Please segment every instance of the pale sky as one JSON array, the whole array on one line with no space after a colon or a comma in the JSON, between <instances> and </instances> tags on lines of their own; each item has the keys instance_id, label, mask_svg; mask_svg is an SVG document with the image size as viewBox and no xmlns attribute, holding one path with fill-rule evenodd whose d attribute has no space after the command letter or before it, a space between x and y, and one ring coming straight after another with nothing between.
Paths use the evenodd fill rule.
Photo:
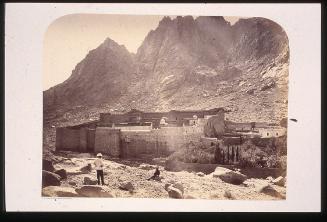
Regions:
<instances>
[{"instance_id":1,"label":"pale sky","mask_svg":"<svg viewBox=\"0 0 327 222\"><path fill-rule=\"evenodd\" d=\"M159 22L164 16L148 16L122 15L74 14L61 17L56 20L49 26L44 38L43 71L43 91L66 80L70 76L73 69L87 54L91 50L97 47L108 37L120 44L125 46L129 51L135 53L150 30L155 30ZM238 17L225 17L225 19L233 24L240 18Z\"/></svg>"}]
</instances>

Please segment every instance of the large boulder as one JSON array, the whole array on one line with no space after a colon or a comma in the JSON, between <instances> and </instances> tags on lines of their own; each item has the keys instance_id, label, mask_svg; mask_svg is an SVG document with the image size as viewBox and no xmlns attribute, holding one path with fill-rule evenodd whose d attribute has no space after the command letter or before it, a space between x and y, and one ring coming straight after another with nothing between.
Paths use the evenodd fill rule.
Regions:
<instances>
[{"instance_id":1,"label":"large boulder","mask_svg":"<svg viewBox=\"0 0 327 222\"><path fill-rule=\"evenodd\" d=\"M115 197L109 191L104 189L103 187L99 186L86 185L76 189L76 192L80 195L78 196L87 197Z\"/></svg>"},{"instance_id":2,"label":"large boulder","mask_svg":"<svg viewBox=\"0 0 327 222\"><path fill-rule=\"evenodd\" d=\"M132 192L134 189L134 187L132 183L128 181L129 182L122 182L119 187L120 189Z\"/></svg>"},{"instance_id":3,"label":"large boulder","mask_svg":"<svg viewBox=\"0 0 327 222\"><path fill-rule=\"evenodd\" d=\"M47 186L42 189L42 196L53 197L74 197L78 196L78 194L75 190L75 189L70 187L52 186Z\"/></svg>"},{"instance_id":4,"label":"large boulder","mask_svg":"<svg viewBox=\"0 0 327 222\"><path fill-rule=\"evenodd\" d=\"M98 181L93 179L89 177L84 177L83 184L86 185L97 185L98 183Z\"/></svg>"},{"instance_id":5,"label":"large boulder","mask_svg":"<svg viewBox=\"0 0 327 222\"><path fill-rule=\"evenodd\" d=\"M183 183L178 182L171 185L171 186L181 191L182 194L184 194L184 188L182 184Z\"/></svg>"},{"instance_id":6,"label":"large boulder","mask_svg":"<svg viewBox=\"0 0 327 222\"><path fill-rule=\"evenodd\" d=\"M92 166L89 162L87 165L80 168L80 171L84 173L88 173L91 172L92 168Z\"/></svg>"},{"instance_id":7,"label":"large boulder","mask_svg":"<svg viewBox=\"0 0 327 222\"><path fill-rule=\"evenodd\" d=\"M164 187L164 188L168 193L168 187L172 186L171 185L170 183L166 183Z\"/></svg>"},{"instance_id":8,"label":"large boulder","mask_svg":"<svg viewBox=\"0 0 327 222\"><path fill-rule=\"evenodd\" d=\"M181 182L168 181L165 185L165 189L168 193L169 197L179 199L183 199L184 192L184 188Z\"/></svg>"},{"instance_id":9,"label":"large boulder","mask_svg":"<svg viewBox=\"0 0 327 222\"><path fill-rule=\"evenodd\" d=\"M61 170L56 170L54 173L59 175L61 178L62 179L67 179L67 173L65 169L59 169Z\"/></svg>"},{"instance_id":10,"label":"large boulder","mask_svg":"<svg viewBox=\"0 0 327 222\"><path fill-rule=\"evenodd\" d=\"M42 164L42 169L46 171L53 172L54 172L55 169L53 165L52 161L51 161L47 159L43 159Z\"/></svg>"},{"instance_id":11,"label":"large boulder","mask_svg":"<svg viewBox=\"0 0 327 222\"><path fill-rule=\"evenodd\" d=\"M61 182L60 184L60 176L54 173L48 171L42 170L42 187L51 186L60 186Z\"/></svg>"},{"instance_id":12,"label":"large boulder","mask_svg":"<svg viewBox=\"0 0 327 222\"><path fill-rule=\"evenodd\" d=\"M237 171L233 171L226 168L221 167L217 167L213 173L213 177L217 177L224 181L224 182L233 184L238 185L242 184L247 178L247 176Z\"/></svg>"},{"instance_id":13,"label":"large boulder","mask_svg":"<svg viewBox=\"0 0 327 222\"><path fill-rule=\"evenodd\" d=\"M264 185L260 187L259 186L258 192L263 193L267 195L269 195L273 197L279 198L283 198L285 197L281 194L274 188L270 185Z\"/></svg>"},{"instance_id":14,"label":"large boulder","mask_svg":"<svg viewBox=\"0 0 327 222\"><path fill-rule=\"evenodd\" d=\"M170 198L181 199L183 199L183 193L178 189L172 186L169 186L168 189L168 194Z\"/></svg>"},{"instance_id":15,"label":"large boulder","mask_svg":"<svg viewBox=\"0 0 327 222\"><path fill-rule=\"evenodd\" d=\"M273 184L280 186L284 186L285 184L285 178L281 176L272 181Z\"/></svg>"}]
</instances>

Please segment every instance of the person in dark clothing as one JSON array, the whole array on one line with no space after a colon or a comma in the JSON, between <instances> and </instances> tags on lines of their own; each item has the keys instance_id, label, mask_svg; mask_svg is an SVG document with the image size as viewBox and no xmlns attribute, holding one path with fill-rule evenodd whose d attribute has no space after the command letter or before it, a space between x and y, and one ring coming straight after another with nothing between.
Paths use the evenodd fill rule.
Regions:
<instances>
[{"instance_id":1,"label":"person in dark clothing","mask_svg":"<svg viewBox=\"0 0 327 222\"><path fill-rule=\"evenodd\" d=\"M148 180L154 179L158 179L160 174L159 167L157 166L153 176L147 179Z\"/></svg>"}]
</instances>

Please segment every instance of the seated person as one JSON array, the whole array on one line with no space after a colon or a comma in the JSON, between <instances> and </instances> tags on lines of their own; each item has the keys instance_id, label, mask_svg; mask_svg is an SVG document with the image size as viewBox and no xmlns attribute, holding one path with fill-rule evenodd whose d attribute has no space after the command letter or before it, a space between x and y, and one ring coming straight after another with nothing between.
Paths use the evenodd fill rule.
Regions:
<instances>
[{"instance_id":1,"label":"seated person","mask_svg":"<svg viewBox=\"0 0 327 222\"><path fill-rule=\"evenodd\" d=\"M159 172L159 167L157 166L153 176L147 179L148 180L155 179L159 179L160 171Z\"/></svg>"}]
</instances>

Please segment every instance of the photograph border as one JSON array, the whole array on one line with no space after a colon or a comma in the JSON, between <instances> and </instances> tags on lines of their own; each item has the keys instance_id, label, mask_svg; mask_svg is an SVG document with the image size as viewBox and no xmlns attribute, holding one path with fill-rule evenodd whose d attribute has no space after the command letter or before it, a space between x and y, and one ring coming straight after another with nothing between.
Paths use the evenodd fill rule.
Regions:
<instances>
[{"instance_id":1,"label":"photograph border","mask_svg":"<svg viewBox=\"0 0 327 222\"><path fill-rule=\"evenodd\" d=\"M322 156L320 157L323 158L323 154L324 154L322 150L322 154L321 152ZM320 163L325 163L323 161ZM323 188L323 187L324 186L320 187ZM324 88L323 86L322 89ZM321 43L323 44L323 42ZM322 46L323 46L324 45L322 45ZM291 53L292 53L292 52L291 51ZM322 73L323 73L323 72L322 71ZM323 160L323 159L322 158L322 160Z\"/></svg>"}]
</instances>

